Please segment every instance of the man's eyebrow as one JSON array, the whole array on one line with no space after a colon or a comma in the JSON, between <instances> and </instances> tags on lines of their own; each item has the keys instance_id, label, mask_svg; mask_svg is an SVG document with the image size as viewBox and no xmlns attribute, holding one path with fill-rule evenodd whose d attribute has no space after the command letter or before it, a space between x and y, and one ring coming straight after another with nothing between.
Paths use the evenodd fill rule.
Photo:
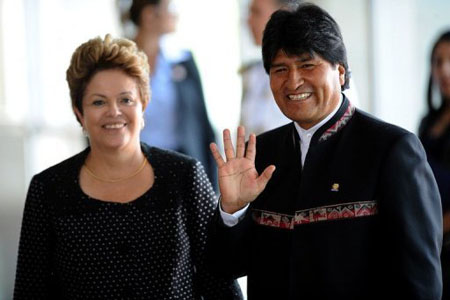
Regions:
<instances>
[{"instance_id":1,"label":"man's eyebrow","mask_svg":"<svg viewBox=\"0 0 450 300\"><path fill-rule=\"evenodd\" d=\"M274 63L276 64L271 64L270 68L274 68L284 66L287 64L283 63Z\"/></svg>"},{"instance_id":2,"label":"man's eyebrow","mask_svg":"<svg viewBox=\"0 0 450 300\"><path fill-rule=\"evenodd\" d=\"M302 62L304 62L309 61L313 59L313 57L309 55L304 55L300 57L297 59L297 61Z\"/></svg>"},{"instance_id":3,"label":"man's eyebrow","mask_svg":"<svg viewBox=\"0 0 450 300\"><path fill-rule=\"evenodd\" d=\"M296 61L299 62L306 62L314 59L314 57L309 55L303 55L301 56L296 58ZM281 63L275 63L271 64L270 68L272 68L284 66L287 65L283 62Z\"/></svg>"}]
</instances>

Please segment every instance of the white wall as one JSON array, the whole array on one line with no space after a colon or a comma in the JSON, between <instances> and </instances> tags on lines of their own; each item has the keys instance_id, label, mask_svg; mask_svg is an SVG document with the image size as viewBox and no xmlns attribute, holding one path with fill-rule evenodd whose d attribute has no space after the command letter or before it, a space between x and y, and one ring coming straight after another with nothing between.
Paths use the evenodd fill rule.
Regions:
<instances>
[{"instance_id":1,"label":"white wall","mask_svg":"<svg viewBox=\"0 0 450 300\"><path fill-rule=\"evenodd\" d=\"M418 124L424 112L426 100L426 85L429 74L429 50L437 35L443 28L450 28L450 1L440 0L372 0L371 5L371 12L373 16L373 83L374 88L373 101L373 113L383 119L403 127L417 133Z\"/></svg>"},{"instance_id":2,"label":"white wall","mask_svg":"<svg viewBox=\"0 0 450 300\"><path fill-rule=\"evenodd\" d=\"M421 78L418 67L420 59L417 46L423 46L418 44L418 27L417 16L418 12L417 1L405 0L379 0L372 3L372 11L374 18L373 36L374 46L373 56L374 64L374 113L378 116L387 121L397 124L410 130L415 131L418 115L424 99L421 87Z\"/></svg>"},{"instance_id":3,"label":"white wall","mask_svg":"<svg viewBox=\"0 0 450 300\"><path fill-rule=\"evenodd\" d=\"M188 0L176 0L179 13L179 19L178 28L174 38L179 42L192 50L198 66L202 81L209 118L217 133L217 137L221 138L222 130L226 128L234 129L237 125L239 120L239 115L241 91L241 82L238 72L240 65L239 17L238 2L234 1Z\"/></svg>"},{"instance_id":4,"label":"white wall","mask_svg":"<svg viewBox=\"0 0 450 300\"><path fill-rule=\"evenodd\" d=\"M429 54L432 43L439 33L445 28L450 29L450 1L446 0L314 0L310 1L323 7L335 18L340 25L347 48L349 64L352 70L354 82L358 93L359 107L384 120L403 127L413 132L417 132L418 125L425 109L425 101L426 85L429 74Z\"/></svg>"},{"instance_id":5,"label":"white wall","mask_svg":"<svg viewBox=\"0 0 450 300\"><path fill-rule=\"evenodd\" d=\"M312 2L320 6L329 12L339 25L343 36L347 51L348 63L352 73L352 81L350 82L352 91L357 94L357 99L349 99L364 110L368 111L372 110L371 96L372 92L371 80L370 67L370 45L370 12L368 8L370 0L342 0L338 1L328 0L313 0Z\"/></svg>"}]
</instances>

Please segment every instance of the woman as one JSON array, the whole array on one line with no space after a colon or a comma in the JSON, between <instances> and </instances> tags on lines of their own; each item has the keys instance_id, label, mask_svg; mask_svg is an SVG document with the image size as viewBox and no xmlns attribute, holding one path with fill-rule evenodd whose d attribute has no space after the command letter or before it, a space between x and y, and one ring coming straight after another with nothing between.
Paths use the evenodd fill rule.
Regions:
<instances>
[{"instance_id":1,"label":"woman","mask_svg":"<svg viewBox=\"0 0 450 300\"><path fill-rule=\"evenodd\" d=\"M443 273L443 282L444 288L443 299L450 299L450 30L440 36L434 45L431 54L431 72L429 81L427 97L428 109L428 113L422 120L419 131L419 135L426 151L430 165L432 168L440 191L444 216L443 220L444 242L441 258ZM436 98L440 99L437 108L434 104ZM435 90L439 91L438 95L433 95Z\"/></svg>"},{"instance_id":2,"label":"woman","mask_svg":"<svg viewBox=\"0 0 450 300\"><path fill-rule=\"evenodd\" d=\"M143 112L149 100L149 69L146 56L131 41L124 39L112 39L108 34L104 40L96 38L84 43L74 52L67 74L73 110L90 142L89 148L33 177L26 199L19 250L14 299L201 299L239 299L241 294L234 281L211 277L202 261L207 223L211 220L215 206L213 190L200 163L186 156L140 144L139 134L144 125Z\"/></svg>"},{"instance_id":3,"label":"woman","mask_svg":"<svg viewBox=\"0 0 450 300\"><path fill-rule=\"evenodd\" d=\"M209 143L215 141L215 136L207 114L200 77L192 53L164 42L164 36L175 31L177 18L173 11L172 0L133 0L129 12L129 17L136 27L136 34L134 39L139 48L147 55L152 72L151 77L152 100L144 114L144 118L148 124L141 133L141 140L150 145L175 150L193 157L197 159L202 163L209 178L215 188L217 179L217 172L214 161L209 151Z\"/></svg>"}]
</instances>

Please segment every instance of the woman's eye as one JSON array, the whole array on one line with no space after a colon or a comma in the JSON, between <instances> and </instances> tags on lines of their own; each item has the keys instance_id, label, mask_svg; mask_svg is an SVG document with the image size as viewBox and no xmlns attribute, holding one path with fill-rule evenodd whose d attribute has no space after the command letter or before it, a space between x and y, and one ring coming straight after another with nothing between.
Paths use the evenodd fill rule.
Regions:
<instances>
[{"instance_id":1,"label":"woman's eye","mask_svg":"<svg viewBox=\"0 0 450 300\"><path fill-rule=\"evenodd\" d=\"M122 101L123 103L128 104L134 103L132 102L134 101L130 98L123 98Z\"/></svg>"},{"instance_id":2,"label":"woman's eye","mask_svg":"<svg viewBox=\"0 0 450 300\"><path fill-rule=\"evenodd\" d=\"M92 104L95 106L100 106L104 104L104 101L102 100L94 100Z\"/></svg>"}]
</instances>

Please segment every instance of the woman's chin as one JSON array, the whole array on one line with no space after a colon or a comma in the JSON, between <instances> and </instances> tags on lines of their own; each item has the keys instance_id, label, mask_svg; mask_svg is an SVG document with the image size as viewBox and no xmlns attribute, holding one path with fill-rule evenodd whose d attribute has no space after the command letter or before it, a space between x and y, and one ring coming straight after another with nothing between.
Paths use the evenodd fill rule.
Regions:
<instances>
[{"instance_id":1,"label":"woman's chin","mask_svg":"<svg viewBox=\"0 0 450 300\"><path fill-rule=\"evenodd\" d=\"M102 141L97 141L96 143L92 143L91 145L92 147L96 147L100 149L119 150L125 148L130 145L132 144L131 140L122 138L116 138L114 139L110 139Z\"/></svg>"}]
</instances>

